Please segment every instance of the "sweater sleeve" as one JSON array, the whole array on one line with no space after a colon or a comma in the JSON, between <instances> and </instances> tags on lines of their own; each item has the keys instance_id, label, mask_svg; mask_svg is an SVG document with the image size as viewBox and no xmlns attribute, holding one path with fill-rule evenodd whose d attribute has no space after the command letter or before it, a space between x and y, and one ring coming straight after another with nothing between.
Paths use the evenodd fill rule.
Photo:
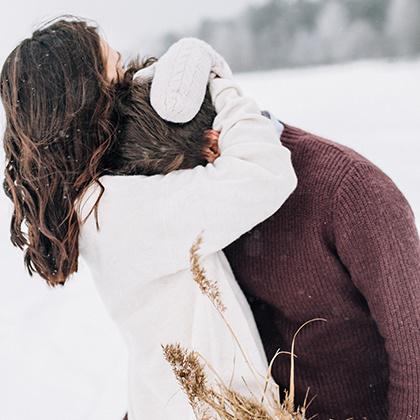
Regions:
<instances>
[{"instance_id":1,"label":"sweater sleeve","mask_svg":"<svg viewBox=\"0 0 420 420\"><path fill-rule=\"evenodd\" d=\"M219 139L220 156L212 163L190 169L177 170L165 175L144 176L140 175L123 176L107 175L100 178L105 188L102 225L111 238L118 237L123 232L138 238L134 250L127 250L130 254L135 253L142 263L136 270L145 278L155 278L189 268L189 250L200 233L203 237L203 243L199 253L203 256L219 251L278 210L298 184L292 164L290 151L281 144L272 121L262 115L253 99L243 96L234 79L213 79L210 83L210 90L217 114L212 127L220 132ZM127 239L118 245L120 254L125 244L134 242Z\"/></svg>"},{"instance_id":2,"label":"sweater sleeve","mask_svg":"<svg viewBox=\"0 0 420 420\"><path fill-rule=\"evenodd\" d=\"M420 411L420 244L412 210L402 194L391 180L374 165L364 162L358 162L350 169L342 183L337 194L334 213L334 229L338 254L351 276L352 281L366 299L371 313L384 340L389 359L389 419L418 419Z\"/></svg>"}]
</instances>

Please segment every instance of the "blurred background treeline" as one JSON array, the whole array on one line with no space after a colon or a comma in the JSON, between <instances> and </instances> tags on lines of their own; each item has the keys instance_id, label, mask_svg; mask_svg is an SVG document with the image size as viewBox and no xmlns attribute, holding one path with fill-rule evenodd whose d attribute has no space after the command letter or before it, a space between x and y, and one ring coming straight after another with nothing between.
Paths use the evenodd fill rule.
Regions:
<instances>
[{"instance_id":1,"label":"blurred background treeline","mask_svg":"<svg viewBox=\"0 0 420 420\"><path fill-rule=\"evenodd\" d=\"M227 59L235 71L246 71L337 63L361 59L386 57L393 58L408 58L420 55L420 0L269 0L262 4L249 6L241 13L233 17L221 20L204 19L194 28L188 31L169 32L159 39L160 53L182 36L196 36L209 42Z\"/></svg>"}]
</instances>

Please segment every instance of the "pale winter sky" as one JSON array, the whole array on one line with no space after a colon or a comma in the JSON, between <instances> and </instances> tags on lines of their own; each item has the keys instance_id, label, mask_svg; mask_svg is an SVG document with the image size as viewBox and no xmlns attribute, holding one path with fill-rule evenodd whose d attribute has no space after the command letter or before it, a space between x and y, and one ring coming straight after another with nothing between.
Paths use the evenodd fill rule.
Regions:
<instances>
[{"instance_id":1,"label":"pale winter sky","mask_svg":"<svg viewBox=\"0 0 420 420\"><path fill-rule=\"evenodd\" d=\"M214 0L208 1L186 0L167 1L159 0L116 1L102 0L38 0L33 2L20 0L8 2L6 7L2 3L6 0L0 0L3 5L0 20L0 60L2 64L8 54L21 40L30 35L32 31L40 23L59 14L68 13L95 20L103 30L109 43L123 53L142 54L150 54L148 47L151 43L150 39L173 29L184 29L193 27L204 17L220 18L232 16L251 4L259 5L265 0Z\"/></svg>"}]
</instances>

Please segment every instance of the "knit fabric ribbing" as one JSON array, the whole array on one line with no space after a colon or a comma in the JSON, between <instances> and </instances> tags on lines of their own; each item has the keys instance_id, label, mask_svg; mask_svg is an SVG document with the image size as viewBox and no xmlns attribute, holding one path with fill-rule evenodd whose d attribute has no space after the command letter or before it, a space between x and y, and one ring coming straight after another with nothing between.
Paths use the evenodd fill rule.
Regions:
<instances>
[{"instance_id":1,"label":"knit fabric ribbing","mask_svg":"<svg viewBox=\"0 0 420 420\"><path fill-rule=\"evenodd\" d=\"M375 420L420 419L420 246L413 213L405 198L392 181L379 168L351 149L286 124L280 141L291 151L293 164L298 177L298 187L277 212L224 249L236 278L249 301L269 360L277 349L289 350L293 334L305 321L322 316L327 322L308 325L297 338L296 381L298 402L302 402L309 386L309 397L317 395L309 410L309 416L317 412L320 420L328 419L341 420L350 418ZM287 357L276 359L273 369L273 376L283 389L288 386L290 365Z\"/></svg>"}]
</instances>

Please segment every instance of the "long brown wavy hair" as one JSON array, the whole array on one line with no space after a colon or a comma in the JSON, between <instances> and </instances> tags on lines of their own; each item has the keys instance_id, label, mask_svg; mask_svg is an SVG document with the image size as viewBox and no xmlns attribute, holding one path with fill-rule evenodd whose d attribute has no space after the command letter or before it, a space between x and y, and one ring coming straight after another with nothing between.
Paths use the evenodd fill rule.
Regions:
<instances>
[{"instance_id":1,"label":"long brown wavy hair","mask_svg":"<svg viewBox=\"0 0 420 420\"><path fill-rule=\"evenodd\" d=\"M3 189L14 205L10 228L12 244L24 250L24 263L30 275L37 272L50 286L63 285L70 275L78 270L78 241L80 222L74 203L94 181L101 186L102 195L104 188L98 179L106 170L103 164L103 158L114 141L117 124L113 109L115 87L106 82L104 59L101 55L100 40L96 26L79 19L66 16L48 23L33 33L32 37L23 40L10 54L3 65L0 82L0 92L6 116L6 126L4 134L4 147L6 159ZM96 217L99 197L94 207Z\"/></svg>"}]
</instances>

